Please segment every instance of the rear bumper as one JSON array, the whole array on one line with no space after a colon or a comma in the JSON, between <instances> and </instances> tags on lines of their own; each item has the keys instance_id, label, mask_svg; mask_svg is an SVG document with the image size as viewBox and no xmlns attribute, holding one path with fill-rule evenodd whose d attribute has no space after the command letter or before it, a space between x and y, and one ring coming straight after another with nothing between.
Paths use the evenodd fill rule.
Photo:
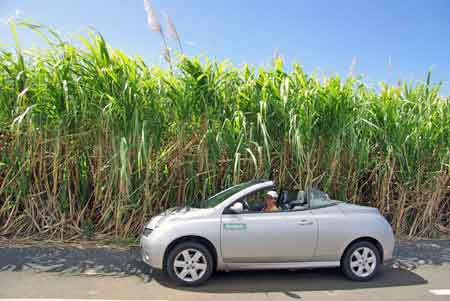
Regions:
<instances>
[{"instance_id":1,"label":"rear bumper","mask_svg":"<svg viewBox=\"0 0 450 301\"><path fill-rule=\"evenodd\" d=\"M388 267L393 265L395 261L394 258L390 258L392 259L385 260L383 261L383 265L385 266L389 266Z\"/></svg>"},{"instance_id":2,"label":"rear bumper","mask_svg":"<svg viewBox=\"0 0 450 301\"><path fill-rule=\"evenodd\" d=\"M388 264L392 262L394 258L393 256L395 245L395 237L391 227L388 223L386 232L382 240L383 252L383 262L384 264Z\"/></svg>"},{"instance_id":3,"label":"rear bumper","mask_svg":"<svg viewBox=\"0 0 450 301\"><path fill-rule=\"evenodd\" d=\"M383 264L391 264L394 260L393 253L392 251L388 252L385 251L383 255Z\"/></svg>"}]
</instances>

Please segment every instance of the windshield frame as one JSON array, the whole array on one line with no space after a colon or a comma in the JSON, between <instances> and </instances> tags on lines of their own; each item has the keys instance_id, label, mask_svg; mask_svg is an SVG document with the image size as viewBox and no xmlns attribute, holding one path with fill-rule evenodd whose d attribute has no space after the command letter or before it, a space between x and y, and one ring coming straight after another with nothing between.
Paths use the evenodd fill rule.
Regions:
<instances>
[{"instance_id":1,"label":"windshield frame","mask_svg":"<svg viewBox=\"0 0 450 301\"><path fill-rule=\"evenodd\" d=\"M202 202L203 203L201 207L199 208L214 208L218 206L226 200L236 194L243 190L248 188L256 184L259 184L265 182L264 180L251 180L253 181L249 181L234 185L210 197Z\"/></svg>"}]
</instances>

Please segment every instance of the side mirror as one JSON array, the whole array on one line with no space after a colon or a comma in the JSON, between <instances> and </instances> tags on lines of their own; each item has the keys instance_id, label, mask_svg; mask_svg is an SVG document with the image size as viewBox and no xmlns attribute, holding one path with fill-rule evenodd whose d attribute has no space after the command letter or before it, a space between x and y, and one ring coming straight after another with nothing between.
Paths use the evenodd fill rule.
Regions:
<instances>
[{"instance_id":1,"label":"side mirror","mask_svg":"<svg viewBox=\"0 0 450 301\"><path fill-rule=\"evenodd\" d=\"M229 209L232 213L237 214L241 213L244 211L243 204L241 202L237 202L233 204Z\"/></svg>"}]
</instances>

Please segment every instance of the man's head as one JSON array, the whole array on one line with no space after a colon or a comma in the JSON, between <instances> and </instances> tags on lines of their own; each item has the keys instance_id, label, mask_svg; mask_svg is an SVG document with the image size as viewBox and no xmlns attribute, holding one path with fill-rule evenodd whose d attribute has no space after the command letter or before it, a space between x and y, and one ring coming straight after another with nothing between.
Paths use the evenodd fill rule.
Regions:
<instances>
[{"instance_id":1,"label":"man's head","mask_svg":"<svg viewBox=\"0 0 450 301\"><path fill-rule=\"evenodd\" d=\"M265 207L271 207L276 206L277 199L278 197L278 193L275 191L268 191L265 196Z\"/></svg>"}]
</instances>

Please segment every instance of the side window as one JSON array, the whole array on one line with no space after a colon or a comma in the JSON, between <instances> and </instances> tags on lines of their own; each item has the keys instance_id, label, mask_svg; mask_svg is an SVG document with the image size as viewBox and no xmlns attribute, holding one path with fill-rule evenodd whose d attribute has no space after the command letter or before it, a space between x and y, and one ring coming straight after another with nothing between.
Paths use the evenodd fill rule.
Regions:
<instances>
[{"instance_id":1,"label":"side window","mask_svg":"<svg viewBox=\"0 0 450 301\"><path fill-rule=\"evenodd\" d=\"M308 203L306 197L306 193L303 191L285 191L283 194L283 199L282 203L286 210L293 211L304 210L308 209Z\"/></svg>"},{"instance_id":2,"label":"side window","mask_svg":"<svg viewBox=\"0 0 450 301\"><path fill-rule=\"evenodd\" d=\"M283 192L283 196L281 204L284 210L294 211L312 209L316 209L333 205L339 203L330 199L328 195L324 192L315 189L311 189L306 191L287 191Z\"/></svg>"},{"instance_id":3,"label":"side window","mask_svg":"<svg viewBox=\"0 0 450 301\"><path fill-rule=\"evenodd\" d=\"M243 213L262 213L265 204L265 200L264 199L267 192L274 189L268 188L266 189L259 190L245 196L238 200L234 202L226 209L225 210L226 213L229 213L228 209L234 205L236 203L241 203L243 208Z\"/></svg>"},{"instance_id":4,"label":"side window","mask_svg":"<svg viewBox=\"0 0 450 301\"><path fill-rule=\"evenodd\" d=\"M247 203L248 207L248 212L260 212L263 210L264 206L264 200L265 194L270 190L268 189L263 189L265 190L260 190L246 196L241 200L245 203Z\"/></svg>"},{"instance_id":5,"label":"side window","mask_svg":"<svg viewBox=\"0 0 450 301\"><path fill-rule=\"evenodd\" d=\"M315 209L337 204L337 202L333 200L331 200L327 193L317 190L310 190L308 195L309 199L310 207L311 209Z\"/></svg>"}]
</instances>

